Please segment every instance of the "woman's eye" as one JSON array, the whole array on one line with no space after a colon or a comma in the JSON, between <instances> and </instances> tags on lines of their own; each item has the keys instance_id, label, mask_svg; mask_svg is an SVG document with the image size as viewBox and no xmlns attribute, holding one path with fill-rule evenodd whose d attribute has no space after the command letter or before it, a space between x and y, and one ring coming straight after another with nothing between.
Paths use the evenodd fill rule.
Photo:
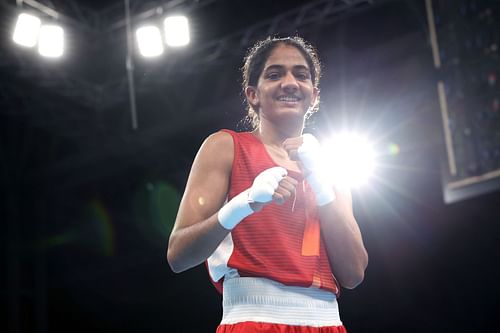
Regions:
<instances>
[{"instance_id":1,"label":"woman's eye","mask_svg":"<svg viewBox=\"0 0 500 333\"><path fill-rule=\"evenodd\" d=\"M296 75L297 79L302 80L307 80L308 78L308 77L307 73L297 73Z\"/></svg>"},{"instance_id":2,"label":"woman's eye","mask_svg":"<svg viewBox=\"0 0 500 333\"><path fill-rule=\"evenodd\" d=\"M267 76L268 79L273 80L279 79L279 73L275 72L270 72L272 73L268 73Z\"/></svg>"}]
</instances>

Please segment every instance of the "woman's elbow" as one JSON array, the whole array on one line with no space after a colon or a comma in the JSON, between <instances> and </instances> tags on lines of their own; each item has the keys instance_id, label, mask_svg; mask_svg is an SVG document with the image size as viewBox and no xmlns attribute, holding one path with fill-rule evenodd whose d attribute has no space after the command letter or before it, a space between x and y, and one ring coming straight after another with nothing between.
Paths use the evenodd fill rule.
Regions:
<instances>
[{"instance_id":1,"label":"woman's elbow","mask_svg":"<svg viewBox=\"0 0 500 333\"><path fill-rule=\"evenodd\" d=\"M169 240L168 246L167 247L166 256L167 262L174 273L178 273L182 272L186 270L183 266L179 256L179 252L175 245L175 236L172 234Z\"/></svg>"},{"instance_id":2,"label":"woman's elbow","mask_svg":"<svg viewBox=\"0 0 500 333\"><path fill-rule=\"evenodd\" d=\"M359 264L359 266L352 270L348 276L345 276L341 282L341 285L347 289L353 289L360 285L363 281L365 276L365 271L367 267L368 263L368 259L366 255L364 262L363 260L363 262Z\"/></svg>"},{"instance_id":3,"label":"woman's elbow","mask_svg":"<svg viewBox=\"0 0 500 333\"><path fill-rule=\"evenodd\" d=\"M180 273L184 271L185 270L182 266L180 262L175 254L175 252L169 248L167 251L166 258L167 256L167 261L171 269L174 273Z\"/></svg>"},{"instance_id":4,"label":"woman's elbow","mask_svg":"<svg viewBox=\"0 0 500 333\"><path fill-rule=\"evenodd\" d=\"M171 270L175 273L179 273L180 271L178 267L174 258L172 257L170 249L169 251L168 249L166 255L167 263L168 263Z\"/></svg>"},{"instance_id":5,"label":"woman's elbow","mask_svg":"<svg viewBox=\"0 0 500 333\"><path fill-rule=\"evenodd\" d=\"M341 284L344 288L349 289L353 289L360 285L364 279L364 271L362 271L355 274L353 274L348 278L341 281Z\"/></svg>"}]
</instances>

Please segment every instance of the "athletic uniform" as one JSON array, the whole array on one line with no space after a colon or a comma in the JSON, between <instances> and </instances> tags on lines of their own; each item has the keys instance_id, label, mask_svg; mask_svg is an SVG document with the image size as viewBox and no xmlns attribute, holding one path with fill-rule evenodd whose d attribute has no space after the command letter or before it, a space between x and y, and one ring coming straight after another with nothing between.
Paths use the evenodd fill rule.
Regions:
<instances>
[{"instance_id":1,"label":"athletic uniform","mask_svg":"<svg viewBox=\"0 0 500 333\"><path fill-rule=\"evenodd\" d=\"M272 203L265 206L262 210L247 217L230 232L207 261L207 266L211 280L219 291L223 293L223 317L217 333L240 332L345 332L339 317L336 297L339 293L339 287L331 271L325 247L320 234L319 219L314 195L301 173L288 169L288 175L299 182L296 188L295 195L282 205ZM249 132L238 133L228 130L222 130L232 136L234 144L234 159L228 196L228 201L251 186L256 176L264 170L277 166L259 139Z\"/></svg>"}]
</instances>

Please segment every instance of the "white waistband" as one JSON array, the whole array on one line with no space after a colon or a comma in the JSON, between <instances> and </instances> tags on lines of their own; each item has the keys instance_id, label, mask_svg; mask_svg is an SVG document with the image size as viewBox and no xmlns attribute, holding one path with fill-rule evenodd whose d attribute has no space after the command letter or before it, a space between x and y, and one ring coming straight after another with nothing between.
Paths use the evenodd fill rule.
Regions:
<instances>
[{"instance_id":1,"label":"white waistband","mask_svg":"<svg viewBox=\"0 0 500 333\"><path fill-rule=\"evenodd\" d=\"M223 316L221 324L233 324L246 321L262 322L291 325L319 327L324 326L342 326L335 294L325 290L311 287L309 288L284 285L278 282L264 278L244 277L238 277L225 280L223 284Z\"/></svg>"}]
</instances>

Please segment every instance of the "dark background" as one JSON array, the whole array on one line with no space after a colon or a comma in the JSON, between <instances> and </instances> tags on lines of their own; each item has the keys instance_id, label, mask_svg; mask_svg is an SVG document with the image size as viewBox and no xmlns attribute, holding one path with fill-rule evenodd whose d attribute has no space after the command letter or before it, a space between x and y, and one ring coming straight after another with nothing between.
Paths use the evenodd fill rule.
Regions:
<instances>
[{"instance_id":1,"label":"dark background","mask_svg":"<svg viewBox=\"0 0 500 333\"><path fill-rule=\"evenodd\" d=\"M448 205L443 202L441 168L445 157L442 130L424 1L372 1L349 7L349 1L329 1L334 6L347 6L336 14L325 15L296 27L283 22L267 30L255 24L268 24L290 10L304 10L306 4L329 3L324 1L188 1L192 35L191 45L179 50L169 50L159 58L148 61L134 55L138 122L138 129L132 129L125 68L126 39L123 24L108 28L123 18L123 4L119 1L60 1L44 2L66 15L61 20L66 29L68 48L63 60L42 60L35 52L17 47L10 40L16 13L15 1L1 2L0 110L1 252L2 256L0 330L11 332L214 332L221 315L221 301L202 266L178 275L171 272L165 259L167 240L194 156L204 137L222 128L241 128L244 106L240 91L240 71L245 49L255 40L271 34L285 35L297 33L316 45L323 63L320 112L311 119L307 129L323 137L342 128L354 129L369 135L377 148L379 167L371 184L354 192L355 213L371 258L364 283L354 290L344 290L339 301L342 319L350 332L498 332L499 324L500 192L493 192ZM132 15L169 2L132 2ZM391 153L390 146L398 145L399 153Z\"/></svg>"}]
</instances>

